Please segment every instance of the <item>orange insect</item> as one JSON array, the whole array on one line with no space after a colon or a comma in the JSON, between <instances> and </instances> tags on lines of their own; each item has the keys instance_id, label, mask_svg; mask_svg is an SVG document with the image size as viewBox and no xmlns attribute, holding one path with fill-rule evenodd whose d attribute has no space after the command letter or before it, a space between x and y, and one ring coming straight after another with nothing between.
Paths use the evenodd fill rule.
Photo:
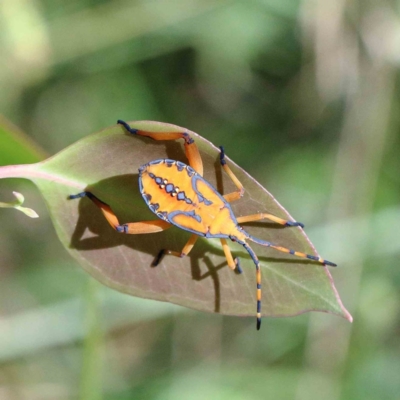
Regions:
<instances>
[{"instance_id":1,"label":"orange insect","mask_svg":"<svg viewBox=\"0 0 400 400\"><path fill-rule=\"evenodd\" d=\"M197 146L189 134L184 132L151 132L131 128L125 121L117 121L131 134L145 136L155 140L169 140L184 139L184 147L189 166L179 161L167 159L160 159L151 161L139 167L139 187L141 195L151 211L157 215L158 220L146 221L121 224L109 205L100 200L93 193L86 191L69 197L73 199L87 196L98 206L109 223L116 231L128 234L140 234L160 232L174 225L193 234L180 252L164 249L160 251L152 265L158 265L164 255L169 254L178 257L183 257L189 254L199 236L207 238L219 238L229 267L237 272L242 273L238 257L234 260L226 239L229 239L242 245L249 254L256 266L257 300L257 330L261 325L261 271L259 261L255 253L249 245L246 240L296 256L313 260L325 265L336 266L336 264L315 256L292 250L254 237L240 227L238 223L268 219L279 224L290 227L296 226L305 227L301 222L288 221L267 213L263 213L239 217L235 217L229 203L242 197L245 189L226 163L224 151L221 146L220 161L222 166L238 189L234 192L222 196L203 176L203 165Z\"/></svg>"}]
</instances>

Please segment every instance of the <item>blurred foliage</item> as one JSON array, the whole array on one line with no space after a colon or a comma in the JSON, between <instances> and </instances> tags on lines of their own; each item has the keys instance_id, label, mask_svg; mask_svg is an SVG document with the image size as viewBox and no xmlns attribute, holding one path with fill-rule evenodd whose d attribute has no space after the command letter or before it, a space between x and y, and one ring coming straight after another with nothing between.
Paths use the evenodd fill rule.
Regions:
<instances>
[{"instance_id":1,"label":"blurred foliage","mask_svg":"<svg viewBox=\"0 0 400 400\"><path fill-rule=\"evenodd\" d=\"M1 208L0 253L0 399L70 399L79 398L126 399L269 398L280 399L399 399L400 387L400 306L399 179L400 157L398 73L400 40L400 3L394 0L325 2L284 0L199 0L99 1L4 0L0 2L0 112L30 135L31 139L51 155L89 133L113 124L118 120L158 120L188 127L216 144L224 144L229 156L259 180L295 218L305 223L308 234L321 253L342 266L333 272L336 284L355 321L353 325L332 315L318 314L265 321L262 332L254 331L253 320L192 312L171 305L132 298L100 288L95 289L58 242L41 198L30 183L11 179L0 181L0 202L11 202L12 191L19 191L42 218L31 220L22 214ZM23 154L14 135L1 134L0 163L31 162L35 154Z\"/></svg>"}]
</instances>

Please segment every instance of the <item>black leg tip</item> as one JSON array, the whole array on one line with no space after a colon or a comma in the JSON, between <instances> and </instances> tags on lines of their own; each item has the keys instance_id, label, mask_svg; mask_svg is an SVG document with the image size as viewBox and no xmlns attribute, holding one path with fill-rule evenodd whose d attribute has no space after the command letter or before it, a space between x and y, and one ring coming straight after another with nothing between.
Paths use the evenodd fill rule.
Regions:
<instances>
[{"instance_id":1,"label":"black leg tip","mask_svg":"<svg viewBox=\"0 0 400 400\"><path fill-rule=\"evenodd\" d=\"M242 274L243 272L242 267L241 269L240 260L238 256L235 260L236 266L236 267L234 271L238 274Z\"/></svg>"},{"instance_id":2,"label":"black leg tip","mask_svg":"<svg viewBox=\"0 0 400 400\"><path fill-rule=\"evenodd\" d=\"M226 164L225 157L224 147L223 146L219 146L221 152L220 153L220 161L221 165L225 165Z\"/></svg>"},{"instance_id":3,"label":"black leg tip","mask_svg":"<svg viewBox=\"0 0 400 400\"><path fill-rule=\"evenodd\" d=\"M122 125L126 130L132 134L137 134L138 130L139 129L131 128L129 125L129 124L122 120L118 120L117 123L118 124Z\"/></svg>"},{"instance_id":4,"label":"black leg tip","mask_svg":"<svg viewBox=\"0 0 400 400\"><path fill-rule=\"evenodd\" d=\"M79 193L75 195L70 195L69 194L68 199L75 199L84 197L88 195L88 192L83 192Z\"/></svg>"},{"instance_id":5,"label":"black leg tip","mask_svg":"<svg viewBox=\"0 0 400 400\"><path fill-rule=\"evenodd\" d=\"M298 227L296 226L303 228L304 228L304 224L300 222L292 221L287 221L285 225L288 227Z\"/></svg>"},{"instance_id":6,"label":"black leg tip","mask_svg":"<svg viewBox=\"0 0 400 400\"><path fill-rule=\"evenodd\" d=\"M337 267L337 264L331 262L326 260L324 260L324 265L332 266L333 267Z\"/></svg>"},{"instance_id":7,"label":"black leg tip","mask_svg":"<svg viewBox=\"0 0 400 400\"><path fill-rule=\"evenodd\" d=\"M261 324L261 318L257 318L257 330L260 330Z\"/></svg>"}]
</instances>

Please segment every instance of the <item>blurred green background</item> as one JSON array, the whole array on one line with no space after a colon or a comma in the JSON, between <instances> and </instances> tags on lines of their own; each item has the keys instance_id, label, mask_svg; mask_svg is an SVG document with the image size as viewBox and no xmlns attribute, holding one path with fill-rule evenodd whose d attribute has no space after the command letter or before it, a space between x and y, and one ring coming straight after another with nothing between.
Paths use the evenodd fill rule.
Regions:
<instances>
[{"instance_id":1,"label":"blurred green background","mask_svg":"<svg viewBox=\"0 0 400 400\"><path fill-rule=\"evenodd\" d=\"M40 195L30 182L9 179L0 181L0 201L11 201L11 190L23 192L27 206L35 209L41 218L33 221L15 210L0 209L0 399L221 399L370 400L400 399L400 246L399 233L400 157L398 71L400 60L400 2L395 0L375 1L251 0L164 0L1 0L0 5L0 112L30 136L48 154L53 154L86 135L113 124L118 120L160 120L189 128L218 145L224 144L228 155L264 185L296 219L306 223L306 231L321 255L341 265L331 272L344 303L354 317L353 325L333 315L313 313L285 319L265 319L261 332L255 332L253 319L204 314L172 305L128 297L101 286L84 273L59 242ZM2 130L0 145L0 164L32 162L44 153L24 141L29 151L23 153Z\"/></svg>"}]
</instances>

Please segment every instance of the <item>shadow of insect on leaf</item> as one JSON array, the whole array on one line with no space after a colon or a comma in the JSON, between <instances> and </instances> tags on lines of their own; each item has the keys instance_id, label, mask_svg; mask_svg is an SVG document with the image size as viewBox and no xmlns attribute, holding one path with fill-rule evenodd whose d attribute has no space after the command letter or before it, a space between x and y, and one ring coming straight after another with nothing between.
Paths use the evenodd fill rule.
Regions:
<instances>
[{"instance_id":1,"label":"shadow of insect on leaf","mask_svg":"<svg viewBox=\"0 0 400 400\"><path fill-rule=\"evenodd\" d=\"M208 279L212 281L212 288L208 286L208 299L214 298L214 312L219 312L221 304L221 292L219 271L226 267L229 274L234 274L236 280L244 277L236 276L227 266L223 252L211 244L211 240L200 239L189 255L181 259L166 255L159 266L153 268L151 265L161 249L171 249L180 251L191 234L174 226L160 233L131 235L119 233L112 229L98 208L87 198L81 198L79 202L78 210L79 216L70 243L70 248L85 252L91 252L91 261L106 279L122 283L129 287L134 284L139 285L142 291L154 291L155 287L143 276L143 270L154 269L152 281L157 274L159 283L156 287L167 299L170 291L174 295L177 286L185 286L187 280L200 281ZM156 219L154 214L150 211L140 195L138 185L138 174L126 174L102 180L85 188L112 207L121 223ZM309 260L303 260L274 257L260 257L260 261L264 262L287 263L309 263ZM167 270L179 275L174 281L173 285L164 278ZM241 250L233 252L243 259L249 256ZM252 223L261 226L270 225L275 228L277 224L261 223ZM254 268L251 264L251 275Z\"/></svg>"},{"instance_id":2,"label":"shadow of insect on leaf","mask_svg":"<svg viewBox=\"0 0 400 400\"><path fill-rule=\"evenodd\" d=\"M77 222L71 237L70 248L83 252L89 265L88 269L101 280L120 290L135 295L173 302L195 308L201 308L219 313L227 301L231 301L248 294L247 277L235 277L231 270L220 271L223 267L227 267L224 251L210 241L200 238L189 257L177 258L167 256L162 259L162 264L156 268L151 268L152 262L157 259L161 249L171 250L173 254L179 255L190 234L186 230L173 227L157 233L132 235L116 232L120 231L140 232L149 231L148 226L133 224L145 221L158 221L139 191L138 174L129 174L113 176L101 159L97 168L108 177L86 187L82 194L73 194L75 199L83 195L79 202ZM224 178L221 170L223 151L219 155L220 162L210 155L207 165L216 165L208 171L220 193L224 193ZM173 145L164 147L170 159L181 159L182 148ZM246 193L241 199L229 197L233 200L238 200L239 209L247 214L251 196ZM120 167L126 167L125 172L130 170L129 165L143 164L142 154L132 162L128 162ZM268 227L278 228L278 224L265 223L252 225L257 229ZM272 260L299 264L299 260L286 260L287 256L282 261L278 255ZM261 276L259 272L257 284L261 288ZM260 254L259 261L268 260ZM252 261L258 258L251 252ZM260 272L258 259L255 268ZM252 262L252 277L254 277L254 266ZM284 249L289 253L294 254L293 250ZM223 292L224 304L220 301ZM263 244L261 240L255 239L257 243ZM272 229L276 233L284 231ZM225 283L222 288L220 278ZM246 265L246 276L249 271ZM228 186L228 193L232 193ZM249 180L250 185L255 183ZM160 227L165 229L165 224Z\"/></svg>"},{"instance_id":3,"label":"shadow of insect on leaf","mask_svg":"<svg viewBox=\"0 0 400 400\"><path fill-rule=\"evenodd\" d=\"M228 266L225 261L215 266L210 256L224 257L223 251L213 247L207 239L199 240L191 253L187 256L181 259L170 256L165 256L161 264L155 267L150 265L162 248L180 250L191 234L175 227L170 228L162 232L150 234L127 235L117 232L111 228L99 209L87 198L83 198L79 201L78 212L78 219L70 243L70 248L85 252L99 252L98 257L94 256L97 267L106 276L114 275L110 269L116 265L116 259L122 260L123 264L118 264L118 269L125 269L124 275L130 275L130 279L134 279L138 268L158 271L161 275L165 274L165 269L179 269L184 271L186 275L190 274L192 280L199 281L211 278L214 290L215 312L220 312L220 285L218 271ZM155 219L140 195L137 183L138 174L129 174L105 179L85 188L85 191L90 191L113 208L121 223ZM166 291L167 285L159 290Z\"/></svg>"}]
</instances>

